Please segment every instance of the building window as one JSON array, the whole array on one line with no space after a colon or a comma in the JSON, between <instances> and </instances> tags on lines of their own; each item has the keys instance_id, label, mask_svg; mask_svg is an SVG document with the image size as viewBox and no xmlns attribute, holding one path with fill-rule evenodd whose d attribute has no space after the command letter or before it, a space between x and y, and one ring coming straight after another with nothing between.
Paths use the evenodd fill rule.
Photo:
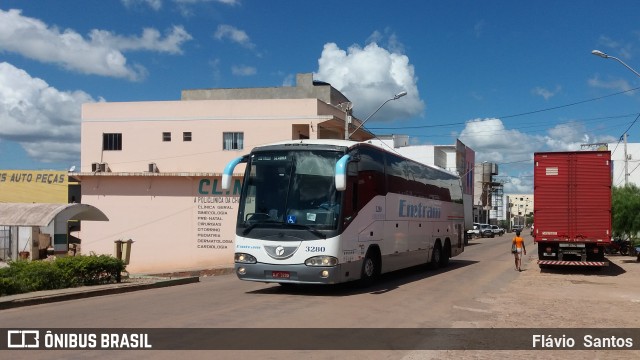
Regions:
<instances>
[{"instance_id":1,"label":"building window","mask_svg":"<svg viewBox=\"0 0 640 360\"><path fill-rule=\"evenodd\" d=\"M163 132L162 134L162 138L163 142L170 142L171 140L171 133L169 132Z\"/></svg>"},{"instance_id":2,"label":"building window","mask_svg":"<svg viewBox=\"0 0 640 360\"><path fill-rule=\"evenodd\" d=\"M223 132L223 150L243 150L243 132Z\"/></svg>"},{"instance_id":3,"label":"building window","mask_svg":"<svg viewBox=\"0 0 640 360\"><path fill-rule=\"evenodd\" d=\"M106 151L121 151L122 149L122 134L120 133L103 133L103 145L102 149Z\"/></svg>"},{"instance_id":4,"label":"building window","mask_svg":"<svg viewBox=\"0 0 640 360\"><path fill-rule=\"evenodd\" d=\"M187 142L188 141L192 141L192 133L190 132L183 132L183 141Z\"/></svg>"}]
</instances>

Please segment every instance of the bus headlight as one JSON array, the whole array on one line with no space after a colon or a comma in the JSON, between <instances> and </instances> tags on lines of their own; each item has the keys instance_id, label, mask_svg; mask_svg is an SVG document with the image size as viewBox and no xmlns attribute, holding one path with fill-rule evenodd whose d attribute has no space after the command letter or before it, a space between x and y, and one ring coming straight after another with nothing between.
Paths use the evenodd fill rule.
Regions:
<instances>
[{"instance_id":1,"label":"bus headlight","mask_svg":"<svg viewBox=\"0 0 640 360\"><path fill-rule=\"evenodd\" d=\"M253 256L249 254L243 253L235 253L234 259L236 263L256 263L257 259Z\"/></svg>"},{"instance_id":2,"label":"bus headlight","mask_svg":"<svg viewBox=\"0 0 640 360\"><path fill-rule=\"evenodd\" d=\"M338 259L334 257L328 256L316 256L310 258L305 261L305 265L308 266L314 266L318 267L318 266L322 267L335 266L338 264Z\"/></svg>"}]
</instances>

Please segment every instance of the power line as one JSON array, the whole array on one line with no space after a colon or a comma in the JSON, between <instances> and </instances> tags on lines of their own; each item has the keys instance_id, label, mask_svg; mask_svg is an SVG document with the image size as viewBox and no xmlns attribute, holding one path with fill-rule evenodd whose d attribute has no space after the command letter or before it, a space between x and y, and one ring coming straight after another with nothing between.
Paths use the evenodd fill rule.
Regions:
<instances>
[{"instance_id":1,"label":"power line","mask_svg":"<svg viewBox=\"0 0 640 360\"><path fill-rule=\"evenodd\" d=\"M594 98L584 100L562 105L536 110L520 113L508 115L493 117L499 119L504 119L528 115L544 112L550 111L596 101L615 96L624 94L635 91L640 89L640 87L630 89L610 94ZM379 128L373 127L367 128L373 130L382 130L405 129L430 128L437 127L445 127L449 126L462 125L466 124L466 122L457 122L453 123L432 125L417 126L405 127L393 127Z\"/></svg>"},{"instance_id":2,"label":"power line","mask_svg":"<svg viewBox=\"0 0 640 360\"><path fill-rule=\"evenodd\" d=\"M606 98L619 95L638 90L640 87L635 88L619 92L606 95L599 97L562 105L528 112L510 115L502 116L498 118L502 119L521 116L527 115L559 109L577 105L590 102L597 101Z\"/></svg>"}]
</instances>

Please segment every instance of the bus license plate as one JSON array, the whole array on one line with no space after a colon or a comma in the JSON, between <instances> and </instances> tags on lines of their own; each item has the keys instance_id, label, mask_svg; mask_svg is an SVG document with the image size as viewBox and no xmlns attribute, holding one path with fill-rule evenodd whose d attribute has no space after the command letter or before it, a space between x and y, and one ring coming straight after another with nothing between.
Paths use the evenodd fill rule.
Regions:
<instances>
[{"instance_id":1,"label":"bus license plate","mask_svg":"<svg viewBox=\"0 0 640 360\"><path fill-rule=\"evenodd\" d=\"M272 271L272 278L285 279L291 278L290 277L290 273L286 271Z\"/></svg>"}]
</instances>

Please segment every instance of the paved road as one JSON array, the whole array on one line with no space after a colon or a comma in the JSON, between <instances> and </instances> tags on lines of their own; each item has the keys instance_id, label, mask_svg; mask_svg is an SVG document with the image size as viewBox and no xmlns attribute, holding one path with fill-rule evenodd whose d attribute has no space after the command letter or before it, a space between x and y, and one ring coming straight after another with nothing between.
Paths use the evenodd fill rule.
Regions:
<instances>
[{"instance_id":1,"label":"paved road","mask_svg":"<svg viewBox=\"0 0 640 360\"><path fill-rule=\"evenodd\" d=\"M462 255L455 258L446 269L430 271L420 267L385 275L374 286L364 289L343 285L328 287L304 287L296 289L283 288L277 285L239 281L234 275L203 278L199 283L12 309L0 311L0 323L3 328L194 328L317 328L434 328L471 327L491 316L487 300L521 274L513 270L513 256L509 253L511 233L500 237L473 240ZM260 352L260 358L328 358L336 356L336 352L313 352L270 351L266 353ZM124 359L154 353L155 358L175 358L175 352L112 352L107 353L111 359ZM103 357L106 353L101 351L56 351L54 355L69 358ZM406 351L364 352L369 358L401 358ZM10 352L17 358L50 358L51 352ZM215 352L215 358L237 358L238 354L232 351ZM212 357L205 352L189 352L190 356ZM363 357L363 352L349 352L349 357ZM534 248L527 237L527 246Z\"/></svg>"}]
</instances>

